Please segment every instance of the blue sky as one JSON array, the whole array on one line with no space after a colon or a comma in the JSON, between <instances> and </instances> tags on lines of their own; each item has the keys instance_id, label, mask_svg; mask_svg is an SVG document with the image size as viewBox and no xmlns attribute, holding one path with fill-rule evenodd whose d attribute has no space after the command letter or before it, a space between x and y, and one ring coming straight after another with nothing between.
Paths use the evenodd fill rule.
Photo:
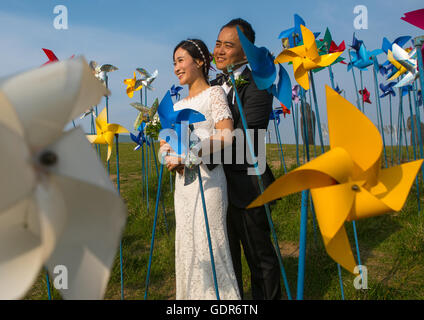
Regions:
<instances>
[{"instance_id":1,"label":"blue sky","mask_svg":"<svg viewBox=\"0 0 424 320\"><path fill-rule=\"evenodd\" d=\"M110 100L110 118L112 122L119 123L131 130L137 112L128 104L139 100L139 95L135 94L133 100L127 97L122 79L131 77L136 67L143 67L150 71L159 70L159 77L153 84L155 90L148 93L148 103L157 97L161 99L165 93L177 80L173 73L172 52L178 42L187 38L199 38L205 41L211 52L220 27L232 18L241 17L249 21L256 31L257 45L266 47L276 55L281 51L281 42L277 39L279 32L293 26L293 13L300 14L310 30L323 32L328 26L337 45L344 39L347 45L351 43L353 31L364 41L369 51L381 47L383 35L391 40L401 35L417 36L423 33L419 29L401 20L402 13L422 8L422 0L386 1L369 1L363 2L346 0L340 1L329 0L311 1L248 1L160 1L62 0L53 1L47 0L34 1L21 0L17 1L1 1L0 6L0 38L2 42L0 78L31 68L38 67L47 60L41 48L52 49L60 59L65 59L74 54L82 54L88 60L95 60L101 64L110 63L118 67L118 71L110 74L109 82L112 93ZM354 104L356 99L351 73L346 73L346 65L334 65L335 80L346 92L346 98ZM322 70L315 78L321 122L326 122L324 85L329 83L328 71ZM57 30L52 26L55 15L52 11L56 5L65 5L68 9L69 30ZM353 25L355 5L366 5L368 12L368 30L355 30ZM283 143L294 143L291 117L281 121L280 128ZM371 100L375 102L372 70L364 72L364 82L371 94ZM366 112L375 123L375 104L366 105ZM89 129L89 119L75 121L85 128ZM286 65L288 71L294 83L292 66ZM382 100L382 108L388 109L386 102ZM384 55L379 55L379 62L385 60ZM188 91L185 87L181 96L187 95ZM99 108L105 105L103 100Z\"/></svg>"}]
</instances>

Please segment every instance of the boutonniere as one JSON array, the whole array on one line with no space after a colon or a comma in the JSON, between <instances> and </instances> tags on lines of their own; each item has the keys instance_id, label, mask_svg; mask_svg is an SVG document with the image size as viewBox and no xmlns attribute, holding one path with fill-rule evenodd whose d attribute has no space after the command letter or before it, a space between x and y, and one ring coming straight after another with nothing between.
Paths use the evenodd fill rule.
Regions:
<instances>
[{"instance_id":1,"label":"boutonniere","mask_svg":"<svg viewBox=\"0 0 424 320\"><path fill-rule=\"evenodd\" d=\"M235 81L236 88L239 88L244 85L249 83L249 80L246 79L240 76L241 77L238 77ZM232 83L231 84L232 86Z\"/></svg>"}]
</instances>

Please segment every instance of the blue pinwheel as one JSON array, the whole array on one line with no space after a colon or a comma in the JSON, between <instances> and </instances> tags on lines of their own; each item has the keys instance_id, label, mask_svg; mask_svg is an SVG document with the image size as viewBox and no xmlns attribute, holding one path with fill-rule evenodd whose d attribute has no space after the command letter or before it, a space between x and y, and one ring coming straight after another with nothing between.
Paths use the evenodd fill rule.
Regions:
<instances>
[{"instance_id":1,"label":"blue pinwheel","mask_svg":"<svg viewBox=\"0 0 424 320\"><path fill-rule=\"evenodd\" d=\"M385 37L383 38L382 47L381 49L387 54L389 50L392 51L393 51L393 44L396 44L402 47L411 39L411 36L401 36L397 38L392 42L391 42Z\"/></svg>"},{"instance_id":2,"label":"blue pinwheel","mask_svg":"<svg viewBox=\"0 0 424 320\"><path fill-rule=\"evenodd\" d=\"M382 98L388 95L396 96L396 94L394 90L393 91L393 86L397 83L395 82L389 82L389 83L385 85L381 83L380 84L379 86L383 93L380 96L380 98Z\"/></svg>"},{"instance_id":3,"label":"blue pinwheel","mask_svg":"<svg viewBox=\"0 0 424 320\"><path fill-rule=\"evenodd\" d=\"M291 104L292 91L290 78L286 70L279 63L279 79L277 84L274 84L277 75L275 63L274 62L275 58L266 47L258 47L251 43L241 31L237 25L238 35L245 54L247 58L252 71L252 75L258 89L263 90L267 90L271 93L282 103L286 106L290 106Z\"/></svg>"},{"instance_id":4,"label":"blue pinwheel","mask_svg":"<svg viewBox=\"0 0 424 320\"><path fill-rule=\"evenodd\" d=\"M363 43L363 41L362 40L358 40L355 36L355 33L353 33L353 37L352 44L349 46L357 52L359 52L360 48Z\"/></svg>"},{"instance_id":5,"label":"blue pinwheel","mask_svg":"<svg viewBox=\"0 0 424 320\"><path fill-rule=\"evenodd\" d=\"M138 132L137 136L132 133L130 133L130 136L133 142L134 142L138 145L134 148L134 151L138 150L145 142L148 145L146 146L150 146L150 144L144 133L144 130L146 126L146 122L142 122L138 128L139 134Z\"/></svg>"},{"instance_id":6,"label":"blue pinwheel","mask_svg":"<svg viewBox=\"0 0 424 320\"><path fill-rule=\"evenodd\" d=\"M404 96L408 94L408 92L412 91L413 90L414 90L412 85L405 85L407 86L402 86L401 89L402 96Z\"/></svg>"},{"instance_id":7,"label":"blue pinwheel","mask_svg":"<svg viewBox=\"0 0 424 320\"><path fill-rule=\"evenodd\" d=\"M273 110L270 114L269 120L276 120L278 126L280 123L280 114L283 114L283 110L281 109L273 109Z\"/></svg>"},{"instance_id":8,"label":"blue pinwheel","mask_svg":"<svg viewBox=\"0 0 424 320\"><path fill-rule=\"evenodd\" d=\"M192 109L184 109L176 111L175 112L170 91L167 92L160 103L158 109L159 118L161 123L162 129L159 134L159 138L165 140L171 147L178 156L186 153L188 145L188 126L194 123L201 122L206 120L203 114ZM168 130L172 128L172 131Z\"/></svg>"},{"instance_id":9,"label":"blue pinwheel","mask_svg":"<svg viewBox=\"0 0 424 320\"><path fill-rule=\"evenodd\" d=\"M170 89L171 98L173 96L175 96L176 100L179 100L180 98L179 90L180 92L183 88L184 87L172 85L172 87Z\"/></svg>"},{"instance_id":10,"label":"blue pinwheel","mask_svg":"<svg viewBox=\"0 0 424 320\"><path fill-rule=\"evenodd\" d=\"M397 72L397 70L395 71L394 70L394 65L393 65L388 61L386 61L386 62L380 65L379 66L379 71L382 76L386 76L386 80L387 79L391 77L391 74L392 75ZM390 76L387 76L389 74Z\"/></svg>"},{"instance_id":11,"label":"blue pinwheel","mask_svg":"<svg viewBox=\"0 0 424 320\"><path fill-rule=\"evenodd\" d=\"M372 57L380 54L384 52L383 51L382 49L377 49L372 51L368 51L365 46L363 42L360 47L358 52L356 51L349 51L349 53L351 57L351 63L350 61L347 68L348 72L352 67L355 67L361 70L366 70L367 67L372 65L373 63Z\"/></svg>"},{"instance_id":12,"label":"blue pinwheel","mask_svg":"<svg viewBox=\"0 0 424 320\"><path fill-rule=\"evenodd\" d=\"M294 14L294 27L285 30L280 33L278 38L281 39L288 38L290 48L292 48L300 44L303 40L300 26L302 25L306 27L306 23L305 22L298 14ZM314 35L316 39L319 36L320 32L315 32Z\"/></svg>"},{"instance_id":13,"label":"blue pinwheel","mask_svg":"<svg viewBox=\"0 0 424 320\"><path fill-rule=\"evenodd\" d=\"M335 90L338 94L342 94L342 93L344 90L340 88L338 84L337 85L335 89Z\"/></svg>"}]
</instances>

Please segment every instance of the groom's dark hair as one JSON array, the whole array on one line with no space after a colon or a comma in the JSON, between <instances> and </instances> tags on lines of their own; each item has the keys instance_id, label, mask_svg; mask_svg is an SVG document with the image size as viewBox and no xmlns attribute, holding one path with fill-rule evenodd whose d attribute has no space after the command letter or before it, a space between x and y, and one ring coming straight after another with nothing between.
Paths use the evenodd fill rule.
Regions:
<instances>
[{"instance_id":1,"label":"groom's dark hair","mask_svg":"<svg viewBox=\"0 0 424 320\"><path fill-rule=\"evenodd\" d=\"M235 18L237 19L233 19L222 27L220 30L221 32L223 28L230 27L234 27L239 26L241 29L244 35L248 38L250 42L254 43L255 41L255 32L252 27L251 24L244 20L240 18Z\"/></svg>"}]
</instances>

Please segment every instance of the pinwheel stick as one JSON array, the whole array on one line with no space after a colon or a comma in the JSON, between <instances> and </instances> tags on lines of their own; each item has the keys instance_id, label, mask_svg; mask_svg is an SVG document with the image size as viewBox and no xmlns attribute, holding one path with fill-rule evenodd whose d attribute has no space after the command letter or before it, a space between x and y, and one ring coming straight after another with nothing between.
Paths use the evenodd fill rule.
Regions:
<instances>
[{"instance_id":1,"label":"pinwheel stick","mask_svg":"<svg viewBox=\"0 0 424 320\"><path fill-rule=\"evenodd\" d=\"M373 61L374 65L373 69L374 81L375 94L377 102L377 116L379 117L380 129L381 134L383 142L383 147L385 163L385 167L388 168L387 158L386 151L385 137L383 129L384 127L381 109L380 97L378 93L378 85L377 74L378 66L377 59L374 55L373 57Z\"/></svg>"},{"instance_id":2,"label":"pinwheel stick","mask_svg":"<svg viewBox=\"0 0 424 320\"><path fill-rule=\"evenodd\" d=\"M300 230L299 255L298 272L297 285L297 300L303 300L304 288L305 261L306 259L306 244L307 234L308 204L309 190L302 191L301 210Z\"/></svg>"},{"instance_id":3,"label":"pinwheel stick","mask_svg":"<svg viewBox=\"0 0 424 320\"><path fill-rule=\"evenodd\" d=\"M150 277L150 273L152 261L154 245L155 235L157 222L158 212L159 201L161 193L162 180L164 163L164 155L162 155L162 158L160 170L159 174L158 185L156 200L155 209L154 219L152 231L152 235L150 249L148 267L146 279L146 283L145 290L144 300L147 300L148 294L149 283Z\"/></svg>"},{"instance_id":4,"label":"pinwheel stick","mask_svg":"<svg viewBox=\"0 0 424 320\"><path fill-rule=\"evenodd\" d=\"M357 107L360 111L361 110L360 103L359 94L356 79L354 71L354 67L352 67L351 70L353 78L355 89L355 91L357 99ZM352 64L351 55L350 56L350 51L349 49L348 54L350 60L350 64Z\"/></svg>"},{"instance_id":5,"label":"pinwheel stick","mask_svg":"<svg viewBox=\"0 0 424 320\"><path fill-rule=\"evenodd\" d=\"M418 135L419 144L420 158L424 158L423 149L423 143L421 133L422 135L421 128L420 112L417 100L416 91L416 85L414 82L414 89L413 93L414 97L414 101L416 116L415 120L416 120L417 133ZM423 182L424 180L424 171L423 173Z\"/></svg>"},{"instance_id":6,"label":"pinwheel stick","mask_svg":"<svg viewBox=\"0 0 424 320\"><path fill-rule=\"evenodd\" d=\"M294 131L295 136L296 148L296 157L298 167L300 165L299 152L298 125L298 112L297 103L296 105L292 103L292 108L293 110L292 115Z\"/></svg>"},{"instance_id":7,"label":"pinwheel stick","mask_svg":"<svg viewBox=\"0 0 424 320\"><path fill-rule=\"evenodd\" d=\"M275 130L277 141L278 146L279 144L280 158L280 167L284 169L284 173L287 173L287 170L286 165L284 160L284 156L282 148L282 144L280 135L279 130L276 119L275 118L273 119L274 123Z\"/></svg>"},{"instance_id":8,"label":"pinwheel stick","mask_svg":"<svg viewBox=\"0 0 424 320\"><path fill-rule=\"evenodd\" d=\"M208 241L210 255L212 271L214 284L215 291L217 299L218 300L220 300L218 285L216 274L215 264L211 239L209 226L208 221L206 206L203 187L200 169L200 166L197 166L197 170L199 183L201 197L204 215L206 232Z\"/></svg>"},{"instance_id":9,"label":"pinwheel stick","mask_svg":"<svg viewBox=\"0 0 424 320\"><path fill-rule=\"evenodd\" d=\"M391 159L392 167L394 164L394 153L393 136L393 129L392 112L392 102L391 95L390 93L389 98L390 122L390 129L391 147Z\"/></svg>"},{"instance_id":10,"label":"pinwheel stick","mask_svg":"<svg viewBox=\"0 0 424 320\"><path fill-rule=\"evenodd\" d=\"M250 136L247 131L248 129L247 122L243 112L242 104L238 93L233 72L233 66L229 65L227 68L233 86L238 108L242 122L244 131L248 146L251 157L251 159L255 159L253 145ZM264 205L274 244L280 266L280 268L285 286L287 295L289 300L291 300L291 295L290 290L284 268L276 234L274 224L273 224L270 212L269 206L270 205L266 204ZM254 168L255 169L261 194L264 192L264 188L262 178L259 172L258 165L259 164L255 163Z\"/></svg>"},{"instance_id":11,"label":"pinwheel stick","mask_svg":"<svg viewBox=\"0 0 424 320\"><path fill-rule=\"evenodd\" d=\"M45 268L46 278L46 283L48 296L48 300L52 300L51 290L50 285L49 277L47 268Z\"/></svg>"},{"instance_id":12,"label":"pinwheel stick","mask_svg":"<svg viewBox=\"0 0 424 320\"><path fill-rule=\"evenodd\" d=\"M318 126L317 124L320 139L321 147L321 152L323 155L324 151L324 146L321 128L320 123L321 123L320 120L319 109L317 99L316 92L313 75L313 72L309 71L311 82L312 87L312 91L314 102L315 109L317 122Z\"/></svg>"},{"instance_id":13,"label":"pinwheel stick","mask_svg":"<svg viewBox=\"0 0 424 320\"><path fill-rule=\"evenodd\" d=\"M362 70L360 70L360 79L361 89L362 93L364 89L363 82L363 77ZM362 111L365 115L364 100L364 98L362 97L363 98L359 101L361 101ZM352 69L353 71L353 68ZM362 94L363 96L363 93Z\"/></svg>"},{"instance_id":14,"label":"pinwheel stick","mask_svg":"<svg viewBox=\"0 0 424 320\"><path fill-rule=\"evenodd\" d=\"M304 286L305 267L306 253L307 229L308 211L308 206L309 190L302 191L301 209L300 224L299 247L298 269L297 282L297 293L296 300L303 300ZM308 163L310 158L309 151L309 143L307 130L306 123L305 111L306 99L305 91L302 87L300 92L301 98L301 110L303 122L303 132L306 142L306 157ZM303 144L305 145L305 140Z\"/></svg>"},{"instance_id":15,"label":"pinwheel stick","mask_svg":"<svg viewBox=\"0 0 424 320\"><path fill-rule=\"evenodd\" d=\"M157 176L159 181L159 174L157 162L155 148L154 143L154 139L151 139L152 152L153 154L156 171ZM167 221L166 213L165 209L164 200L162 196L161 201L163 212L164 220L166 231L169 235L169 233Z\"/></svg>"},{"instance_id":16,"label":"pinwheel stick","mask_svg":"<svg viewBox=\"0 0 424 320\"><path fill-rule=\"evenodd\" d=\"M145 176L146 195L146 198L147 212L149 212L149 187L148 183L149 169L149 146L146 145L146 155Z\"/></svg>"},{"instance_id":17,"label":"pinwheel stick","mask_svg":"<svg viewBox=\"0 0 424 320\"><path fill-rule=\"evenodd\" d=\"M399 102L398 121L398 164L400 164L402 160L402 139L403 121L402 123L403 115L403 100L402 91L399 87Z\"/></svg>"},{"instance_id":18,"label":"pinwheel stick","mask_svg":"<svg viewBox=\"0 0 424 320\"><path fill-rule=\"evenodd\" d=\"M119 134L115 134L116 142L116 159L117 179L117 188L119 195L120 193L120 181L119 152ZM124 290L123 271L123 263L122 244L122 240L120 240L120 270L121 290L121 300L124 300Z\"/></svg>"},{"instance_id":19,"label":"pinwheel stick","mask_svg":"<svg viewBox=\"0 0 424 320\"><path fill-rule=\"evenodd\" d=\"M422 94L424 95L424 68L423 57L421 49L424 43L424 36L421 36L414 38L414 43L416 50L417 56L418 70L420 70L419 75L419 81Z\"/></svg>"},{"instance_id":20,"label":"pinwheel stick","mask_svg":"<svg viewBox=\"0 0 424 320\"><path fill-rule=\"evenodd\" d=\"M411 96L410 92L408 89L409 107L410 114L411 130L412 134L411 135L411 143L413 146L413 155L415 161L417 159L416 146L416 141L415 130L413 120L414 116L412 107ZM419 191L418 174L415 178L416 186L417 197L417 201L418 211L420 211L420 206Z\"/></svg>"}]
</instances>

